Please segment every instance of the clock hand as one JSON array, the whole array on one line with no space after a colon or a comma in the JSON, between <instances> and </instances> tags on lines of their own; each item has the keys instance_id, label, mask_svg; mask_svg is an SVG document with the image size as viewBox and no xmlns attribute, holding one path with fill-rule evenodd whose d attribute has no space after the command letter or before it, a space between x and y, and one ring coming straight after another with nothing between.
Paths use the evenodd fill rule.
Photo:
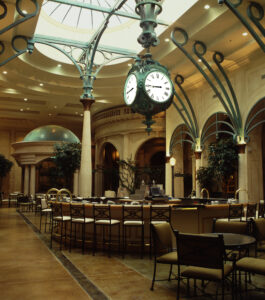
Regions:
<instances>
[{"instance_id":1,"label":"clock hand","mask_svg":"<svg viewBox=\"0 0 265 300\"><path fill-rule=\"evenodd\" d=\"M158 88L162 88L162 86L148 85L145 86L149 87Z\"/></svg>"},{"instance_id":2,"label":"clock hand","mask_svg":"<svg viewBox=\"0 0 265 300\"><path fill-rule=\"evenodd\" d=\"M135 88L131 88L126 94L127 94L133 90Z\"/></svg>"}]
</instances>

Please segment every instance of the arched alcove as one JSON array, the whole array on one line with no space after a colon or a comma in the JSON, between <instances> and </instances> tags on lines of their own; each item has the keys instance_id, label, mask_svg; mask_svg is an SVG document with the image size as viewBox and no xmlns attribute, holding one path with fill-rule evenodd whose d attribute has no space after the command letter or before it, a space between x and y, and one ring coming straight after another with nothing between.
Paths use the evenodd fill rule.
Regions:
<instances>
[{"instance_id":1,"label":"arched alcove","mask_svg":"<svg viewBox=\"0 0 265 300\"><path fill-rule=\"evenodd\" d=\"M138 187L143 179L146 184L151 184L154 180L156 184L162 184L165 189L165 138L153 138L144 142L138 149L135 156L136 166L138 167L141 174L138 178L137 185Z\"/></svg>"}]
</instances>

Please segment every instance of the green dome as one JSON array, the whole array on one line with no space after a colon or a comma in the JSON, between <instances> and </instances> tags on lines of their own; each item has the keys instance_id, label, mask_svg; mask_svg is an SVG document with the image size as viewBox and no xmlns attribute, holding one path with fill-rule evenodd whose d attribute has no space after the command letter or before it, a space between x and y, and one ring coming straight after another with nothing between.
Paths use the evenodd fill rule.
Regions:
<instances>
[{"instance_id":1,"label":"green dome","mask_svg":"<svg viewBox=\"0 0 265 300\"><path fill-rule=\"evenodd\" d=\"M55 125L48 125L46 126L38 127L27 134L24 139L25 142L29 142L48 141L57 141L75 143L80 143L80 141L76 135L74 133L67 129L63 127Z\"/></svg>"}]
</instances>

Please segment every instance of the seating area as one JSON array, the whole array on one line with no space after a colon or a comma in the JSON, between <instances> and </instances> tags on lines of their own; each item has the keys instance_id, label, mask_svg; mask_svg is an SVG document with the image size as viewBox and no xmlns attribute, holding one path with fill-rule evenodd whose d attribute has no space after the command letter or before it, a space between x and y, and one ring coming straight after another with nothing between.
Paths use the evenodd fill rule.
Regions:
<instances>
[{"instance_id":1,"label":"seating area","mask_svg":"<svg viewBox=\"0 0 265 300\"><path fill-rule=\"evenodd\" d=\"M189 234L180 232L171 226L173 206L165 205L127 205L89 204L48 201L42 197L40 211L29 210L22 207L18 208L22 214L34 221L38 220L40 233L49 236L51 249L56 248L69 256L80 253L86 258L87 256L117 258L125 263L140 259L144 265L148 262L151 280L149 287L154 294L160 289L160 285L166 283L174 286L178 299L182 299L182 295L194 297L198 294L218 294L221 299L231 298L238 294L244 294L247 289L250 293L256 290L248 280L255 281L256 276L264 275L262 269L264 263L262 249L264 241L265 223L264 218L251 218L247 221L242 216L241 221L237 218L228 220L218 219L213 219L212 226L212 233L198 234ZM258 241L257 245L251 241L244 247L227 246L226 234L234 234L240 236L248 236ZM148 244L150 240L149 232L150 228L152 244ZM195 281L193 285L189 284L191 279ZM151 258L144 254L150 253L151 248ZM255 287L263 288L262 284ZM198 283L202 280L202 284Z\"/></svg>"}]
</instances>

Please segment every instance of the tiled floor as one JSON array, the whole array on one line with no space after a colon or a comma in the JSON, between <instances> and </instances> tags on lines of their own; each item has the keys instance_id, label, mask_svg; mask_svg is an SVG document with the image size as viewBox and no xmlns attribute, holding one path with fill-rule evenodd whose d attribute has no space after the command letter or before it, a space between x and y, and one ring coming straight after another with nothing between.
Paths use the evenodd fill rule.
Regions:
<instances>
[{"instance_id":1,"label":"tiled floor","mask_svg":"<svg viewBox=\"0 0 265 300\"><path fill-rule=\"evenodd\" d=\"M38 234L39 222L39 216L32 213L24 213L24 217L17 213L14 208L1 208L0 213L0 299L6 300L15 299L57 299L97 299L129 300L162 299L170 300L176 299L176 281L165 281L156 283L154 291L150 291L153 268L153 263L149 258L141 259L136 256L127 255L124 260L117 254L110 258L104 253L97 252L94 257L89 250L84 256L79 249L73 249L71 253L67 250L59 251L58 246L55 242L52 253L46 246L49 241L49 234ZM160 278L167 278L168 272L168 266L159 265L158 273ZM246 299L265 299L265 292L252 292ZM253 283L260 287L265 288L264 278L256 275L253 278ZM211 299L205 295L186 298L185 287L183 286L181 299ZM213 286L209 286L209 292L214 292ZM231 299L227 294L225 299Z\"/></svg>"}]
</instances>

